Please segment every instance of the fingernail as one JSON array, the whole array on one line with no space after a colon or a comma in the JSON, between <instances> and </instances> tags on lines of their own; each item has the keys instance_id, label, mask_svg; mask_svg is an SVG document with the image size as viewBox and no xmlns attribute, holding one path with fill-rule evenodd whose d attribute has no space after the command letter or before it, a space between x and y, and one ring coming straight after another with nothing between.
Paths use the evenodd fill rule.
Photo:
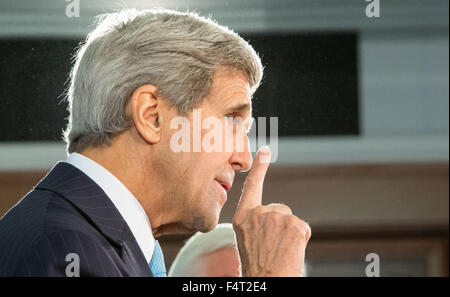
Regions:
<instances>
[{"instance_id":1,"label":"fingernail","mask_svg":"<svg viewBox=\"0 0 450 297\"><path fill-rule=\"evenodd\" d=\"M270 163L271 157L271 152L269 147L268 146L264 146L260 148L259 152L260 156L259 156L261 164L262 163Z\"/></svg>"},{"instance_id":2,"label":"fingernail","mask_svg":"<svg viewBox=\"0 0 450 297\"><path fill-rule=\"evenodd\" d=\"M259 151L260 153L265 154L270 153L270 148L268 146L264 146L260 148Z\"/></svg>"}]
</instances>

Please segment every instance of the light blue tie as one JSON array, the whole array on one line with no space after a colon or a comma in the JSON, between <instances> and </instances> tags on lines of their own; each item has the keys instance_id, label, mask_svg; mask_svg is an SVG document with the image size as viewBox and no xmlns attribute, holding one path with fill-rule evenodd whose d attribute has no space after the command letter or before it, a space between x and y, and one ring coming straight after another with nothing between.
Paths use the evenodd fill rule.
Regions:
<instances>
[{"instance_id":1,"label":"light blue tie","mask_svg":"<svg viewBox=\"0 0 450 297\"><path fill-rule=\"evenodd\" d=\"M151 270L154 277L166 277L166 270L164 261L164 257L160 246L158 241L156 239L155 241L155 245L153 254L151 260L149 264Z\"/></svg>"}]
</instances>

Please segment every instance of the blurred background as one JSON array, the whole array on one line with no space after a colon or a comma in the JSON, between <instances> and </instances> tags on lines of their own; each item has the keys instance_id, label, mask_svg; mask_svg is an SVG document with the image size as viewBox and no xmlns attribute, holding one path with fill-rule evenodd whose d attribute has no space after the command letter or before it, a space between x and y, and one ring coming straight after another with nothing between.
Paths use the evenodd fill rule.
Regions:
<instances>
[{"instance_id":1,"label":"blurred background","mask_svg":"<svg viewBox=\"0 0 450 297\"><path fill-rule=\"evenodd\" d=\"M297 216L310 223L313 234L307 249L308 275L313 276L365 276L366 255L373 252L379 254L381 276L448 276L449 184L449 2L445 0L380 0L380 17L367 17L365 11L369 3L362 0L284 0L210 1L204 0L134 1L42 0L1 0L0 5L0 217L37 183L56 162L66 158L65 146L61 139L61 133L67 122L66 104L63 99L74 49L90 30L95 15L121 8L150 8L156 6L184 10L194 10L232 28L252 44L261 57L265 68L263 84L254 96L254 116L278 117L279 129L278 158L270 167L265 182L263 203L281 202L289 205ZM221 222L230 222L237 204L245 175L238 174L222 213ZM188 236L166 236L160 240L168 268ZM80 8L79 16L67 17L66 7L77 2Z\"/></svg>"}]
</instances>

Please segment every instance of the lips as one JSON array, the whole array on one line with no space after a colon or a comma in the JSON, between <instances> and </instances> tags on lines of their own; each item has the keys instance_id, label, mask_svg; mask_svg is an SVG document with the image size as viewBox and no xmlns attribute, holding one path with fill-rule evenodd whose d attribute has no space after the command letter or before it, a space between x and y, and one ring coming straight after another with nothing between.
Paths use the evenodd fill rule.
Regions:
<instances>
[{"instance_id":1,"label":"lips","mask_svg":"<svg viewBox=\"0 0 450 297\"><path fill-rule=\"evenodd\" d=\"M227 193L231 188L231 183L225 181L217 180L216 178L216 180L225 190Z\"/></svg>"}]
</instances>

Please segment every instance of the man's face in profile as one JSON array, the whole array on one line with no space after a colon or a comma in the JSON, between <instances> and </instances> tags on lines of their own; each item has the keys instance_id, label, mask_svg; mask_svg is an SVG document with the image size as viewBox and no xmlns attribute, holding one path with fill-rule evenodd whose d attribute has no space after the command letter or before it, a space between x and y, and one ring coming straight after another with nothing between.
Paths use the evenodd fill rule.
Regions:
<instances>
[{"instance_id":1,"label":"man's face in profile","mask_svg":"<svg viewBox=\"0 0 450 297\"><path fill-rule=\"evenodd\" d=\"M157 151L162 155L158 157L161 163L157 165L167 182L164 190L166 194L164 198L173 201L172 207L179 209L185 225L191 229L206 232L212 230L218 223L220 212L227 199L227 191L231 188L236 170L242 171L250 169L252 161L247 133L251 122L251 93L246 76L241 72L226 70L222 68L216 72L210 93L196 109L201 112L201 128L206 118L215 117L221 124L221 149L218 151L206 152L202 146L200 152L194 152L193 146L194 138L194 111L190 111L185 117L190 121L190 152L174 152L170 144L171 138L178 130L170 128L170 121L179 115L174 109L170 109L170 118L163 126L163 136L161 140L162 147ZM225 133L226 123L241 117L240 124L232 126L232 133ZM225 141L233 143L240 141L245 145L237 152L234 144L231 150L225 148ZM200 129L202 143L206 136L211 129Z\"/></svg>"}]
</instances>

